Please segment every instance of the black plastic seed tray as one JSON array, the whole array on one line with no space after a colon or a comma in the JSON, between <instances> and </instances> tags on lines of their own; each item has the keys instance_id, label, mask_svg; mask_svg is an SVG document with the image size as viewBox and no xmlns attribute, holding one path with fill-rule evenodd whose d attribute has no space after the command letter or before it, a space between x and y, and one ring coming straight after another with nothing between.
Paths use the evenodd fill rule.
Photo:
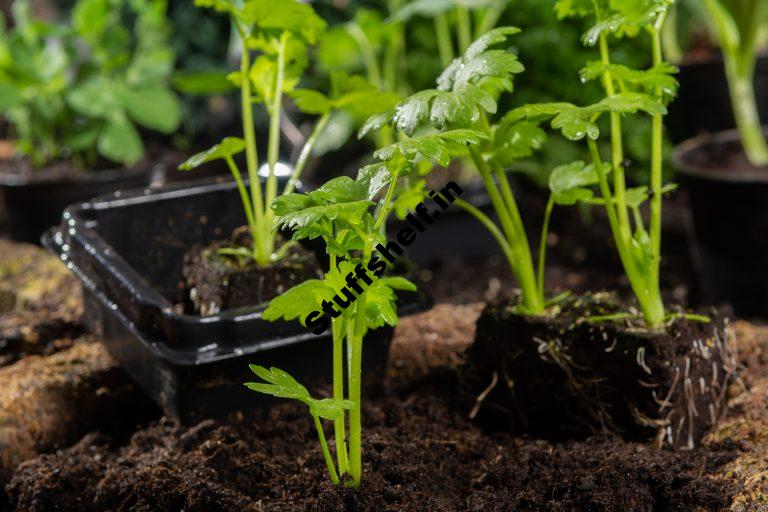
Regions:
<instances>
[{"instance_id":1,"label":"black plastic seed tray","mask_svg":"<svg viewBox=\"0 0 768 512\"><path fill-rule=\"evenodd\" d=\"M168 413L185 421L257 405L261 398L241 386L249 377L247 363L278 366L290 372L300 381L308 382L329 376L331 365L331 342L329 333L320 336L309 333L297 322L267 322L261 318L264 306L225 311L213 316L200 316L181 313L178 306L183 300L182 256L194 243L205 244L228 236L233 229L246 223L235 184L230 182L128 192L103 197L66 209L60 228L49 231L43 238L44 245L60 256L81 281L84 289L86 323L93 332L101 336L110 352L145 391ZM366 337L364 364L368 374L380 372L385 368L392 329L380 329ZM400 314L408 314L423 309L427 301L418 293L404 293L399 300Z\"/></svg>"}]
</instances>

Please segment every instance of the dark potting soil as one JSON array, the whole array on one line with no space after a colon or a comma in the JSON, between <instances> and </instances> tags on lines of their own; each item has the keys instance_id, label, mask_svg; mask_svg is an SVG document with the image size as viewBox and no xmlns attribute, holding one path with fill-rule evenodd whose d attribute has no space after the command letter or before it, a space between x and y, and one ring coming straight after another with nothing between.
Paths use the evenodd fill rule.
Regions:
<instances>
[{"instance_id":1,"label":"dark potting soil","mask_svg":"<svg viewBox=\"0 0 768 512\"><path fill-rule=\"evenodd\" d=\"M252 258L232 256L219 253L220 249L244 248L251 249L252 241L248 227L241 227L234 231L229 241L216 241L205 247L195 245L184 257L183 273L188 296L194 307L194 311L204 315L216 314L224 310L263 304L292 287L308 279L321 277L321 270L315 254L299 245L292 247L285 258L268 266L258 266Z\"/></svg>"},{"instance_id":2,"label":"dark potting soil","mask_svg":"<svg viewBox=\"0 0 768 512\"><path fill-rule=\"evenodd\" d=\"M557 445L482 433L449 400L451 382L435 378L379 396L368 396L365 407L364 485L358 490L330 485L314 430L303 406L285 405L260 414L205 421L189 429L164 421L137 432L125 446L100 436L88 436L72 448L22 463L7 489L12 509L31 511L55 510L66 511L264 510L287 511L425 511L596 510L627 511L674 510L719 510L727 505L734 485L711 475L738 455L738 447L729 442L711 446L705 451L684 452L660 451L645 445L600 438Z\"/></svg>"},{"instance_id":3,"label":"dark potting soil","mask_svg":"<svg viewBox=\"0 0 768 512\"><path fill-rule=\"evenodd\" d=\"M517 311L517 299L503 299L487 305L478 321L475 343L469 349L467 363L461 374L476 402L473 412L485 426L552 439L577 439L603 432L610 432L631 440L653 441L656 446L693 449L717 422L724 410L727 386L737 367L722 319L714 315L709 323L681 318L670 321L661 329L649 330L638 320L590 320L632 310L614 295L605 292L571 297L550 309L550 313L542 317L531 317Z\"/></svg>"},{"instance_id":4,"label":"dark potting soil","mask_svg":"<svg viewBox=\"0 0 768 512\"><path fill-rule=\"evenodd\" d=\"M691 452L653 449L650 444L623 441L615 436L598 436L585 440L556 443L486 431L467 418L468 408L449 370L437 371L432 366L459 366L462 348L471 342L480 305L455 306L442 303L427 313L404 319L398 330L386 388L366 392L364 409L364 486L359 490L336 488L329 484L316 436L304 406L292 404L276 406L271 410L183 427L165 420L143 427L132 427L133 434L129 441L111 427L85 437L77 445L31 459L17 467L7 491L8 510L146 511L209 510L427 511L604 510L614 511L723 510L742 489L742 477L727 477L733 464L752 455L724 434ZM487 265L463 265L463 272L479 279L465 281L466 301L489 294L488 281L479 278ZM432 283L438 290L448 290L454 275L437 272ZM746 429L754 425L739 417L732 419ZM423 372L413 372L414 365L423 366ZM451 296L438 296L438 301L451 300ZM753 409L765 410L756 400ZM132 402L119 402L130 410ZM506 286L504 280L490 287Z\"/></svg>"},{"instance_id":5,"label":"dark potting soil","mask_svg":"<svg viewBox=\"0 0 768 512\"><path fill-rule=\"evenodd\" d=\"M768 166L756 166L749 161L739 139L727 141L719 141L715 143L702 145L695 151L690 151L685 154L685 163L699 169L724 173L723 178L729 179L764 181L768 180Z\"/></svg>"},{"instance_id":6,"label":"dark potting soil","mask_svg":"<svg viewBox=\"0 0 768 512\"><path fill-rule=\"evenodd\" d=\"M38 168L34 166L32 162L28 157L13 156L9 158L0 158L0 174L12 175L35 180L47 181L70 180L77 179L83 176L84 173L96 171L105 171L120 168L121 164L114 163L100 159L95 165L89 165L85 167L77 165L73 160L61 160L49 163L42 167ZM146 165L150 158L145 158L135 166Z\"/></svg>"}]
</instances>

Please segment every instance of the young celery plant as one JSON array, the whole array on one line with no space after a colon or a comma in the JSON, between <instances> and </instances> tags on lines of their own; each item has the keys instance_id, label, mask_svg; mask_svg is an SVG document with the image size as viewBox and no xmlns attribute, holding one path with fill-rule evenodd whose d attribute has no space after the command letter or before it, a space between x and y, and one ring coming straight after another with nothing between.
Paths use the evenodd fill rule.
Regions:
<instances>
[{"instance_id":1,"label":"young celery plant","mask_svg":"<svg viewBox=\"0 0 768 512\"><path fill-rule=\"evenodd\" d=\"M266 266L286 253L287 244L278 250L276 246L277 233L272 230L274 215L269 206L279 194L276 168L280 151L280 128L284 95L292 96L298 108L308 114L317 115L318 119L297 158L290 179L281 192L287 194L292 192L311 155L313 150L333 111L338 110L352 111L358 117L385 109L396 100L390 96L380 94L377 88L364 80L341 73L331 76L332 93L328 96L313 90L296 88L307 65L307 48L316 42L327 26L309 5L295 0L196 0L196 5L212 8L229 16L242 45L240 70L229 75L230 80L240 89L243 127L243 139L230 137L208 150L193 156L179 167L186 171L213 160L224 159L236 181L253 241L252 249L223 249L225 253L251 257L259 266ZM259 179L259 162L253 108L254 104L263 104L269 117L267 156L268 174L263 188ZM248 188L234 157L244 151L249 185Z\"/></svg>"},{"instance_id":2,"label":"young celery plant","mask_svg":"<svg viewBox=\"0 0 768 512\"><path fill-rule=\"evenodd\" d=\"M470 156L483 182L499 221L498 226L485 214L465 201L457 200L456 204L478 219L491 233L499 244L522 291L521 309L527 314L539 315L544 313L547 305L543 287L543 270L544 258L540 256L539 269L537 273L525 228L506 171L514 161L531 155L545 141L545 133L534 123L521 120L504 120L493 126L487 118L497 112L497 98L501 92L511 90L514 75L523 71L523 66L514 55L501 48L509 36L520 32L516 27L500 27L486 33L469 45L464 55L452 61L437 80L437 88L421 91L404 100L392 110L372 117L361 129L361 136L386 125L391 125L408 136L425 127L439 130L472 129L483 133L486 139L483 145L470 149ZM540 252L543 254L548 220L544 224Z\"/></svg>"},{"instance_id":3,"label":"young celery plant","mask_svg":"<svg viewBox=\"0 0 768 512\"><path fill-rule=\"evenodd\" d=\"M666 0L643 1L639 0L625 0L608 3L577 0L560 0L556 6L560 16L593 16L597 23L583 36L586 45L599 45L600 60L588 63L581 73L583 81L601 79L606 97L596 104L580 107L567 103L554 103L527 105L508 112L505 122L526 121L540 123L547 120L569 140L586 140L593 161L588 167L581 161L562 167L552 179L586 179L578 188L573 200L604 205L623 267L640 306L644 320L650 327L657 327L667 319L660 291L659 270L661 247L661 195L670 188L662 186L662 123L667 103L676 93L677 83L673 76L675 68L662 60L661 33L670 2ZM650 187L627 189L624 172L622 116L642 112L650 116L652 120ZM635 37L644 33L649 35L652 67L646 70L635 70L610 61L609 35ZM596 121L608 114L611 140L611 159L604 163L597 144L600 132ZM650 197L650 227L646 230L640 210L641 204ZM600 198L593 198L592 191L583 187L597 182Z\"/></svg>"},{"instance_id":4,"label":"young celery plant","mask_svg":"<svg viewBox=\"0 0 768 512\"><path fill-rule=\"evenodd\" d=\"M768 27L768 3L764 0L702 0L709 23L721 46L734 115L744 149L751 163L759 166L768 165L768 144L761 125L757 108L753 83L758 44L761 36Z\"/></svg>"},{"instance_id":5,"label":"young celery plant","mask_svg":"<svg viewBox=\"0 0 768 512\"><path fill-rule=\"evenodd\" d=\"M395 290L416 290L415 285L401 277L384 277L387 263L373 253L375 246L387 243L383 231L399 190L399 179L413 173L423 159L431 159L445 166L454 158L466 154L468 146L477 145L485 136L481 133L465 129L409 140L380 149L374 154L379 161L361 169L356 179L337 177L309 194L289 194L276 198L271 207L277 217L276 226L293 229L293 239L322 238L331 259L331 269L322 280L308 280L272 300L263 315L266 320L300 320L304 324L322 314L331 315L331 330L333 341L333 397L327 406L333 410L325 415L313 413L312 404L319 403L295 385L288 383L298 391L287 393L263 383L247 383L251 389L289 398L296 398L308 404L314 417L324 456L332 481L338 484L342 475L348 475L351 485L359 487L362 477L362 438L361 415L362 386L362 356L364 339L368 330L398 323ZM318 417L333 420L336 445L336 462L332 459ZM287 374L276 369L269 371L255 365L254 372L268 383L274 384L275 377L289 383ZM333 300L342 310L331 313L325 310ZM358 276L357 289L349 284L349 275ZM347 372L343 359L346 344Z\"/></svg>"}]
</instances>

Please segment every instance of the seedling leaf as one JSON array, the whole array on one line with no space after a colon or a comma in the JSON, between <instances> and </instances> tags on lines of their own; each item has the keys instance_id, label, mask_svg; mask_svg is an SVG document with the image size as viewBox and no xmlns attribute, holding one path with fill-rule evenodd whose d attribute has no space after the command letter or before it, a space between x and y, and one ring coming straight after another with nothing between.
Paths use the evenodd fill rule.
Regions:
<instances>
[{"instance_id":1,"label":"seedling leaf","mask_svg":"<svg viewBox=\"0 0 768 512\"><path fill-rule=\"evenodd\" d=\"M265 381L265 383L259 383L249 382L244 385L252 390L282 398L295 399L303 402L309 405L312 399L307 389L284 371L274 367L267 369L258 365L251 364L249 367L258 377Z\"/></svg>"},{"instance_id":2,"label":"seedling leaf","mask_svg":"<svg viewBox=\"0 0 768 512\"><path fill-rule=\"evenodd\" d=\"M234 137L227 137L218 144L207 150L193 155L180 165L178 169L185 170L191 170L203 164L214 160L230 158L244 151L246 142L242 139Z\"/></svg>"},{"instance_id":3,"label":"seedling leaf","mask_svg":"<svg viewBox=\"0 0 768 512\"><path fill-rule=\"evenodd\" d=\"M413 161L419 156L432 160L443 166L447 166L453 158L466 154L469 146L478 144L488 138L484 133L472 130L461 129L446 132L428 135L403 141L377 150L373 155L380 160L388 161L400 155L409 161Z\"/></svg>"},{"instance_id":4,"label":"seedling leaf","mask_svg":"<svg viewBox=\"0 0 768 512\"><path fill-rule=\"evenodd\" d=\"M335 420L343 416L346 410L350 410L356 408L355 403L346 399L326 398L324 399L311 399L309 403L309 410L311 415L328 420Z\"/></svg>"},{"instance_id":5,"label":"seedling leaf","mask_svg":"<svg viewBox=\"0 0 768 512\"><path fill-rule=\"evenodd\" d=\"M297 319L304 325L304 321L308 315L317 310L321 303L317 299L318 294L322 293L326 293L324 282L318 279L310 279L298 285L297 285L271 300L268 307L262 314L262 318L267 321L284 320L289 321Z\"/></svg>"},{"instance_id":6,"label":"seedling leaf","mask_svg":"<svg viewBox=\"0 0 768 512\"><path fill-rule=\"evenodd\" d=\"M256 30L267 31L288 31L302 38L309 43L314 44L327 27L327 23L315 13L314 9L308 4L294 0L247 0L241 11L237 11L240 18L246 23L253 26Z\"/></svg>"},{"instance_id":7,"label":"seedling leaf","mask_svg":"<svg viewBox=\"0 0 768 512\"><path fill-rule=\"evenodd\" d=\"M302 210L289 213L278 217L276 223L276 227L283 227L287 228L304 227L311 225L318 222L322 219L332 221L338 218L343 218L352 222L356 219L360 219L367 210L373 203L367 200L363 200L346 203L334 204L318 206L312 206Z\"/></svg>"},{"instance_id":8,"label":"seedling leaf","mask_svg":"<svg viewBox=\"0 0 768 512\"><path fill-rule=\"evenodd\" d=\"M324 114L328 112L332 109L334 104L332 100L320 92L308 89L296 89L291 92L291 95L300 111L307 114Z\"/></svg>"}]
</instances>

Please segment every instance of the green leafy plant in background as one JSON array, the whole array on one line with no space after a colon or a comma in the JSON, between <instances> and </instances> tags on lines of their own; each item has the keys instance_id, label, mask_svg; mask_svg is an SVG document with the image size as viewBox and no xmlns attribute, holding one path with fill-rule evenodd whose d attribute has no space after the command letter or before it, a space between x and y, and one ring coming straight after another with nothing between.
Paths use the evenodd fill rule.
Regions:
<instances>
[{"instance_id":1,"label":"green leafy plant in background","mask_svg":"<svg viewBox=\"0 0 768 512\"><path fill-rule=\"evenodd\" d=\"M677 70L664 61L662 55L661 33L671 1L667 0L559 0L555 6L560 17L577 16L592 19L594 24L583 36L586 46L598 46L600 60L587 63L581 74L584 81L600 80L606 97L595 104L579 107L569 103L551 103L526 105L510 112L504 117L507 122L527 121L539 123L549 120L552 127L571 140L586 140L593 161L588 166L579 161L552 174L578 182L585 177L572 200L604 205L623 267L648 325L654 327L663 323L666 317L659 284L659 270L661 254L661 219L662 195L667 189L662 184L662 142L663 120L667 104L676 93L677 83L673 75ZM650 152L649 187L627 188L625 177L624 136L621 117L643 112L652 119L652 132ZM645 70L632 69L611 60L610 37L627 38L648 35L652 67ZM597 122L603 115L610 118L611 159L604 163L597 143L600 133ZM650 222L647 230L639 206L650 198ZM596 182L601 195L593 198L592 190L583 186Z\"/></svg>"},{"instance_id":2,"label":"green leafy plant in background","mask_svg":"<svg viewBox=\"0 0 768 512\"><path fill-rule=\"evenodd\" d=\"M734 115L744 149L751 163L755 165L768 165L768 144L762 129L755 100L754 81L755 66L759 41L768 27L768 2L761 0L700 0L704 6L709 24L722 49Z\"/></svg>"},{"instance_id":3,"label":"green leafy plant in background","mask_svg":"<svg viewBox=\"0 0 768 512\"><path fill-rule=\"evenodd\" d=\"M400 184L417 171L425 159L445 166L485 139L485 134L470 130L454 130L412 139L379 149L375 154L377 162L360 169L355 180L346 176L334 178L309 194L289 194L276 198L272 204L277 226L292 229L295 240L322 238L331 261L330 270L323 279L308 280L272 300L263 315L266 320L301 320L303 324L314 313L323 309L323 301L330 301L348 285L345 276L351 273L360 276L360 287L367 283L355 300L331 322L333 345L333 398L322 400L312 399L307 391L281 370L251 366L254 373L266 382L245 384L253 390L305 402L314 418L324 456L332 481L337 484L345 474L353 486L360 485L362 474L362 437L361 414L362 388L362 355L365 337L369 330L397 324L396 291L417 289L411 282L401 277L385 277L386 262L372 253L377 244L386 244L384 229L400 194L408 194L408 188ZM336 452L336 462L330 454L319 419L333 420ZM345 343L348 367L344 364Z\"/></svg>"},{"instance_id":4,"label":"green leafy plant in background","mask_svg":"<svg viewBox=\"0 0 768 512\"><path fill-rule=\"evenodd\" d=\"M145 150L137 125L163 133L174 132L180 123L181 111L178 100L168 85L174 62L174 54L168 45L170 30L166 17L166 2L162 0L78 0L67 23L48 23L34 18L27 1L19 0L13 4L15 28L0 30L0 111L10 121L17 149L39 166L55 160L70 158L81 165L94 164L99 156L115 162L131 165L141 158ZM133 20L132 28L123 21L129 18Z\"/></svg>"},{"instance_id":5,"label":"green leafy plant in background","mask_svg":"<svg viewBox=\"0 0 768 512\"><path fill-rule=\"evenodd\" d=\"M383 109L396 100L392 97L380 94L377 88L362 78L341 73L332 75L329 95L317 91L297 87L308 64L307 50L326 31L326 24L309 5L295 0L250 0L243 2L227 0L196 0L196 5L211 8L228 15L238 35L242 48L240 69L228 77L240 90L243 125L243 138L229 137L209 150L193 156L182 165L182 169L189 170L212 160L225 160L237 182L253 241L253 248L245 254L262 266L281 258L289 244L276 251L277 233L273 230L274 212L268 207L278 196L278 176L276 170L280 153L280 128L285 96L291 96L299 109L318 118L293 167L291 178L280 193L288 195L292 192L312 153L313 149L334 111L342 110L361 116ZM266 184L262 188L259 178L259 163L253 104L263 105L269 117ZM245 183L234 157L244 151L250 188Z\"/></svg>"},{"instance_id":6,"label":"green leafy plant in background","mask_svg":"<svg viewBox=\"0 0 768 512\"><path fill-rule=\"evenodd\" d=\"M516 55L507 51L507 39L520 31L514 27L501 27L489 31L469 45L464 55L453 60L437 80L437 88L420 91L402 101L392 110L373 117L363 126L360 136L389 124L405 135L412 136L419 130L436 130L443 132L458 129L471 129L483 134L484 143L470 148L469 155L483 182L499 221L499 225L477 208L460 199L455 203L479 220L497 240L522 290L522 309L529 314L537 315L544 313L547 303L543 288L543 257L537 272L522 218L505 170L520 159L531 156L544 142L546 134L536 123L518 119L504 118L497 124L490 124L489 117L497 113L498 97L503 92L512 90L514 76L524 70Z\"/></svg>"},{"instance_id":7,"label":"green leafy plant in background","mask_svg":"<svg viewBox=\"0 0 768 512\"><path fill-rule=\"evenodd\" d=\"M525 66L525 72L516 78L514 93L500 97L500 111L506 111L514 107L536 102L565 101L580 105L596 102L602 98L602 90L598 82L581 83L579 73L585 61L594 58L593 49L581 44L581 35L590 27L586 20L574 18L560 20L553 8L554 2L542 2L538 0L516 0L503 13L499 24L525 28L512 39L513 49ZM522 176L513 177L523 186L530 182L546 190L550 173L557 166L577 160L589 160L589 152L583 144L571 141L557 134L551 134L535 154L516 163L509 171ZM647 149L651 133L651 121L646 117L634 116L625 120L625 129L634 135L626 141L625 156L634 163L627 171L628 182L647 185L647 175L641 171L650 160ZM614 50L613 58L628 66L638 69L647 63L647 50L638 38L625 40L624 44ZM591 219L589 208L579 205L580 217L587 223ZM665 140L665 156L671 148L671 144ZM555 53L556 57L544 59L538 57ZM672 173L671 165L664 168ZM606 143L601 142L602 150Z\"/></svg>"},{"instance_id":8,"label":"green leafy plant in background","mask_svg":"<svg viewBox=\"0 0 768 512\"><path fill-rule=\"evenodd\" d=\"M321 39L319 50L319 61L323 70L329 71L340 70L351 72L363 72L370 82L376 84L385 92L407 95L413 92L413 82L420 83L420 77L427 73L429 82L440 69L434 67L434 50L438 50L443 68L453 59L456 46L462 53L475 34L481 34L493 27L510 0L417 0L410 2L399 0L390 0L375 8L357 8L351 20L332 27ZM385 129L376 133L378 147L394 142L393 132ZM425 22L427 30L420 30Z\"/></svg>"}]
</instances>

